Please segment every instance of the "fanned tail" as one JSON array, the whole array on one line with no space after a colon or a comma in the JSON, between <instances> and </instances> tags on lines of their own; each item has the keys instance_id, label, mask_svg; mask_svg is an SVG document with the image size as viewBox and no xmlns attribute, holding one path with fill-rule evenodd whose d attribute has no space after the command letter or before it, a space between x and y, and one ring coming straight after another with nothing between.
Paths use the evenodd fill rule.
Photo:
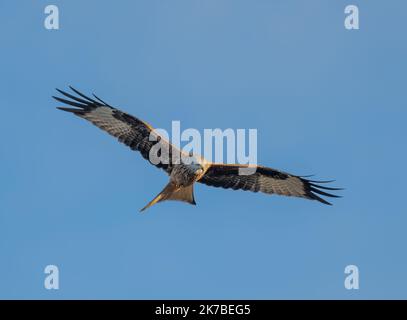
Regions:
<instances>
[{"instance_id":1,"label":"fanned tail","mask_svg":"<svg viewBox=\"0 0 407 320\"><path fill-rule=\"evenodd\" d=\"M144 207L139 211L141 212L152 206L157 203L162 201L169 200L181 201L189 203L195 205L196 203L194 199L193 184L189 185L190 186L182 187L176 186L173 182L169 182L163 190L152 200Z\"/></svg>"}]
</instances>

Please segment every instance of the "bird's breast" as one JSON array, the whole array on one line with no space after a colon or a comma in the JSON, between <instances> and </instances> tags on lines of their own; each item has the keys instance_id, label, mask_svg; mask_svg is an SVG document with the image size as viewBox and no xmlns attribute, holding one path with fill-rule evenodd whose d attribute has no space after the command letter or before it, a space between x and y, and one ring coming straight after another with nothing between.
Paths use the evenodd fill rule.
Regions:
<instances>
[{"instance_id":1,"label":"bird's breast","mask_svg":"<svg viewBox=\"0 0 407 320\"><path fill-rule=\"evenodd\" d=\"M175 165L171 173L170 180L180 186L186 186L191 184L196 181L196 176L194 168L185 164Z\"/></svg>"}]
</instances>

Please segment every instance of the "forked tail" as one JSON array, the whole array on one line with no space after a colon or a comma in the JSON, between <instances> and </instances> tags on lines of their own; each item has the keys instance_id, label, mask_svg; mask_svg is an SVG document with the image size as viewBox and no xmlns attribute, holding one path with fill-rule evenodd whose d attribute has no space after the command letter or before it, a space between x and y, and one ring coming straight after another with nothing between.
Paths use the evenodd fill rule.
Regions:
<instances>
[{"instance_id":1,"label":"forked tail","mask_svg":"<svg viewBox=\"0 0 407 320\"><path fill-rule=\"evenodd\" d=\"M181 201L189 203L195 205L196 203L194 199L193 184L189 185L190 186L182 187L176 186L173 182L169 182L163 190L151 201L144 207L139 211L141 212L145 210L155 204L162 201L169 200Z\"/></svg>"}]
</instances>

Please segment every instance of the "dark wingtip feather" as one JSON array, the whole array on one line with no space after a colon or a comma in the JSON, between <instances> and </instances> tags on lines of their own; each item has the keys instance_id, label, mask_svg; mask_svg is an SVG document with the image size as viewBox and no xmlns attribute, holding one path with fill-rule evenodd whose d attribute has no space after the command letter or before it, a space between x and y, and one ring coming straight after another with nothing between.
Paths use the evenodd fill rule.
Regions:
<instances>
[{"instance_id":1,"label":"dark wingtip feather","mask_svg":"<svg viewBox=\"0 0 407 320\"><path fill-rule=\"evenodd\" d=\"M318 189L314 187L310 187L310 191L311 191L315 193L317 193L323 196L335 198L340 198L340 196L339 196L325 192Z\"/></svg>"},{"instance_id":2,"label":"dark wingtip feather","mask_svg":"<svg viewBox=\"0 0 407 320\"><path fill-rule=\"evenodd\" d=\"M308 196L308 198L312 200L316 200L324 204L332 206L332 203L329 202L313 193L309 193Z\"/></svg>"},{"instance_id":3,"label":"dark wingtip feather","mask_svg":"<svg viewBox=\"0 0 407 320\"><path fill-rule=\"evenodd\" d=\"M301 180L305 183L306 195L309 199L316 200L324 204L328 205L332 205L333 204L329 202L317 195L334 198L341 198L342 196L337 195L323 191L323 190L336 191L343 190L343 188L337 188L318 185L321 184L333 182L336 180L329 180L323 181L313 180L303 179Z\"/></svg>"},{"instance_id":4,"label":"dark wingtip feather","mask_svg":"<svg viewBox=\"0 0 407 320\"><path fill-rule=\"evenodd\" d=\"M338 188L330 187L322 186L312 183L308 183L311 185L309 186L315 187L320 189L329 190L336 191L340 190L344 190L344 188Z\"/></svg>"},{"instance_id":5,"label":"dark wingtip feather","mask_svg":"<svg viewBox=\"0 0 407 320\"><path fill-rule=\"evenodd\" d=\"M69 86L70 89L77 94L83 98L87 100L92 103L93 103L97 106L101 106L103 105L99 102L83 94L71 86Z\"/></svg>"},{"instance_id":6,"label":"dark wingtip feather","mask_svg":"<svg viewBox=\"0 0 407 320\"><path fill-rule=\"evenodd\" d=\"M92 94L93 96L103 104L106 106L111 106L93 93Z\"/></svg>"},{"instance_id":7,"label":"dark wingtip feather","mask_svg":"<svg viewBox=\"0 0 407 320\"><path fill-rule=\"evenodd\" d=\"M62 107L57 107L57 109L68 112L73 113L77 115L81 115L85 113L85 111L81 109L70 108Z\"/></svg>"},{"instance_id":8,"label":"dark wingtip feather","mask_svg":"<svg viewBox=\"0 0 407 320\"><path fill-rule=\"evenodd\" d=\"M83 104L73 101L69 100L54 96L52 96L54 99L65 104L66 104L77 107L83 109L85 109L87 106Z\"/></svg>"},{"instance_id":9,"label":"dark wingtip feather","mask_svg":"<svg viewBox=\"0 0 407 320\"><path fill-rule=\"evenodd\" d=\"M66 97L83 104L85 105L89 105L89 101L79 98L71 94L57 88L56 89L57 91Z\"/></svg>"},{"instance_id":10,"label":"dark wingtip feather","mask_svg":"<svg viewBox=\"0 0 407 320\"><path fill-rule=\"evenodd\" d=\"M331 183L336 181L334 180L307 180L307 182L316 183Z\"/></svg>"}]
</instances>

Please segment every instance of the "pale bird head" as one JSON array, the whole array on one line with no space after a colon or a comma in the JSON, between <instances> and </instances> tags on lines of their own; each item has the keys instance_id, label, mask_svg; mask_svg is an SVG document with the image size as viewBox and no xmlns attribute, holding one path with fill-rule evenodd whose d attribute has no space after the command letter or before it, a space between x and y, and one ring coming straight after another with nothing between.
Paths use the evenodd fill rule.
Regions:
<instances>
[{"instance_id":1,"label":"pale bird head","mask_svg":"<svg viewBox=\"0 0 407 320\"><path fill-rule=\"evenodd\" d=\"M189 158L191 159L190 166L191 168L197 176L201 175L204 171L203 167L200 162L198 158L194 157Z\"/></svg>"}]
</instances>

